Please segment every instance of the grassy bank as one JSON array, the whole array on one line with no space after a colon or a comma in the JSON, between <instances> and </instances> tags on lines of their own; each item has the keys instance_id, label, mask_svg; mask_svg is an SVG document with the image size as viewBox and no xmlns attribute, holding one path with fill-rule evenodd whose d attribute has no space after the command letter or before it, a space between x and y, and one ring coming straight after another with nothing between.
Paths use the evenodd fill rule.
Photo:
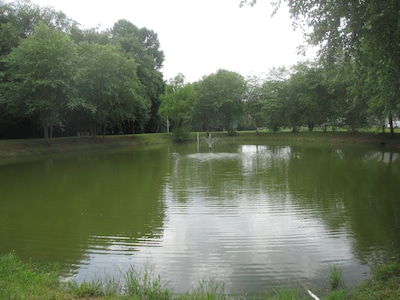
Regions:
<instances>
[{"instance_id":1,"label":"grassy bank","mask_svg":"<svg viewBox=\"0 0 400 300\"><path fill-rule=\"evenodd\" d=\"M0 157L8 157L30 155L50 154L66 152L75 152L92 150L111 149L115 148L132 147L141 145L170 143L173 139L172 134L140 134L136 135L121 135L92 138L93 137L71 137L53 138L51 145L46 145L43 139L29 139L7 140L0 140Z\"/></svg>"},{"instance_id":2,"label":"grassy bank","mask_svg":"<svg viewBox=\"0 0 400 300\"><path fill-rule=\"evenodd\" d=\"M224 294L224 285L210 280L203 280L199 282L198 286L187 292L176 296L173 291L162 284L159 276L154 276L146 271L136 272L133 268L123 275L122 285L120 280L109 279L104 281L85 282L80 284L72 282L63 282L59 281L60 272L57 265L47 266L39 266L30 262L23 262L13 253L0 256L0 299L150 299L154 300L161 299L245 299L241 295L228 295ZM342 277L340 268L332 267L329 276L330 282L328 287L314 287L317 292L325 295L317 295L322 299L400 299L400 261L396 258L382 265L377 266L371 279L354 289L346 289ZM287 289L280 289L268 291L255 297L255 299L313 299L302 286L294 286Z\"/></svg>"},{"instance_id":3,"label":"grassy bank","mask_svg":"<svg viewBox=\"0 0 400 300\"><path fill-rule=\"evenodd\" d=\"M95 139L90 137L72 137L54 138L51 145L46 145L42 139L0 140L0 157L7 157L68 152L93 150L132 147L143 145L173 143L174 141L174 134L161 133L159 134L144 134L128 135L106 136L105 138L99 137ZM400 149L400 133L396 133L394 137L387 133L385 135L374 132L353 133L347 132L329 132L325 133L317 131L313 132L300 132L296 133L286 132L262 132L246 131L230 137L224 132L214 132L211 136L219 138L226 142L252 143L254 144L277 143L314 143L338 145L354 145L356 144L371 147L377 147L384 146L388 148ZM188 142L196 142L197 137L197 133L191 133ZM200 137L205 137L206 133L199 133Z\"/></svg>"}]
</instances>

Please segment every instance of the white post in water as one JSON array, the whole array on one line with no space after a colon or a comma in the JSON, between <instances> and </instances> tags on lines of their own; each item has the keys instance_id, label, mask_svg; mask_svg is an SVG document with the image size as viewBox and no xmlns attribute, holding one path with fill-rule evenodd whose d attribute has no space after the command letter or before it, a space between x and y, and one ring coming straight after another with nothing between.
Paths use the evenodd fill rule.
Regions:
<instances>
[{"instance_id":1,"label":"white post in water","mask_svg":"<svg viewBox=\"0 0 400 300\"><path fill-rule=\"evenodd\" d=\"M199 152L199 142L200 144L199 137L199 132L197 132L197 152Z\"/></svg>"}]
</instances>

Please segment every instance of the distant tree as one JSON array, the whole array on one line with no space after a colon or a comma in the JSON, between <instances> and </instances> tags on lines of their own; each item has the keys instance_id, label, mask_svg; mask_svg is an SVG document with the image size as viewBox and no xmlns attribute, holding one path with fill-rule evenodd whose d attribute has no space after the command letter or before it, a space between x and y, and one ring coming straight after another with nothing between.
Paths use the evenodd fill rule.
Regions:
<instances>
[{"instance_id":1,"label":"distant tree","mask_svg":"<svg viewBox=\"0 0 400 300\"><path fill-rule=\"evenodd\" d=\"M97 44L103 45L110 44L109 32L105 31L100 31L99 28L95 28L83 29L77 28L73 30L72 30L70 34L72 39L78 44L82 42L96 43Z\"/></svg>"},{"instance_id":2,"label":"distant tree","mask_svg":"<svg viewBox=\"0 0 400 300\"><path fill-rule=\"evenodd\" d=\"M78 28L78 23L75 21L67 17L63 12L54 10L50 7L41 7L28 0L21 0L9 3L0 2L0 29L0 56L8 54L11 50L13 48L19 45L20 41L29 36L34 34L35 28L41 21L52 29L68 33Z\"/></svg>"},{"instance_id":3,"label":"distant tree","mask_svg":"<svg viewBox=\"0 0 400 300\"><path fill-rule=\"evenodd\" d=\"M320 125L325 123L332 117L332 113L328 87L327 88L325 72L322 67L313 62L302 62L292 66L292 74L288 83L289 92L292 98L296 102L294 111L292 111L293 119L297 119L300 123L297 125L302 125L306 124L311 132L317 124Z\"/></svg>"},{"instance_id":4,"label":"distant tree","mask_svg":"<svg viewBox=\"0 0 400 300\"><path fill-rule=\"evenodd\" d=\"M101 128L105 134L106 126L119 126L126 121L133 121L139 118L139 115L148 115L148 111L150 104L144 94L144 90L136 74L136 64L133 58L127 58L117 46L83 42L80 44L79 51L81 59L81 76L79 85L80 99L70 106L76 111L81 111L88 119L90 125L91 135L96 136Z\"/></svg>"},{"instance_id":5,"label":"distant tree","mask_svg":"<svg viewBox=\"0 0 400 300\"><path fill-rule=\"evenodd\" d=\"M164 54L160 47L157 34L151 30L144 28L139 28L127 20L118 20L110 31L111 41L121 47L128 57L134 58L137 64L137 68L136 72L141 83L145 88L145 92L147 96L151 101L151 116L149 122L145 130L153 132L158 130L159 124L158 108L159 108L161 102L159 97L164 93L164 85L163 76L160 71L164 60Z\"/></svg>"},{"instance_id":6,"label":"distant tree","mask_svg":"<svg viewBox=\"0 0 400 300\"><path fill-rule=\"evenodd\" d=\"M160 103L159 96L164 93L164 85L163 76L160 71L164 58L164 53L160 49L160 44L156 33L145 28L139 28L125 20L120 20L109 30L101 31L97 28L81 29L78 23L66 17L64 13L56 11L50 7L41 7L28 0L22 0L13 2L0 1L0 83L3 87L0 91L0 136L10 126L21 122L29 115L34 121L32 109L28 115L22 102L14 101L17 97L17 90L10 87L18 81L14 75L16 63L11 69L11 58L4 59L26 39L36 35L37 25L41 22L53 31L67 36L75 42L74 50L71 54L76 53L77 46L88 47L82 44L94 44L103 46L111 51L107 46L114 45L117 50L110 57L114 60L116 52L125 63L114 74L109 73L110 83L106 83L103 91L112 85L112 89L118 89L118 94L114 99L115 104L101 123L116 127L114 131L120 132L119 126L123 126L124 132L137 130L142 131L158 131L159 116L157 114ZM80 52L82 59L81 63L76 64L76 70L73 74L74 80L78 78L82 79L71 85L69 91L76 94L79 88L80 97L68 97L67 108L61 111L63 115L68 114L68 120L72 120L76 123L80 123L83 115L93 117L94 107L87 92L88 86L84 86L84 82L88 82L88 78L82 77L98 65L97 61L90 69L86 63L90 60L84 53ZM66 120L61 114L56 123ZM126 72L128 67L132 68L130 73ZM98 113L100 107L96 107L96 112ZM133 130L127 130L128 126Z\"/></svg>"},{"instance_id":7,"label":"distant tree","mask_svg":"<svg viewBox=\"0 0 400 300\"><path fill-rule=\"evenodd\" d=\"M342 84L345 88L345 93L342 117L344 117L346 124L351 128L352 132L357 132L361 128L367 126L368 115L370 112L368 102L372 99L370 94L367 93L366 86L366 76L359 68L354 61L348 61L344 67L346 71L341 73L341 78ZM339 98L336 104L340 104Z\"/></svg>"},{"instance_id":8,"label":"distant tree","mask_svg":"<svg viewBox=\"0 0 400 300\"><path fill-rule=\"evenodd\" d=\"M172 128L176 135L177 141L185 140L189 131L193 115L193 110L197 100L196 92L193 85L185 82L185 78L183 74L179 74L174 78L170 80L166 90L166 94L161 96L162 101L159 110L159 115L171 121Z\"/></svg>"},{"instance_id":9,"label":"distant tree","mask_svg":"<svg viewBox=\"0 0 400 300\"><path fill-rule=\"evenodd\" d=\"M69 102L75 95L75 86L77 70L77 53L76 48L72 40L63 32L52 29L41 21L35 28L33 34L21 41L20 45L12 50L4 59L6 67L6 79L3 84L6 95L3 99L5 102L6 107L19 107L21 113L32 118L37 118L41 121L44 132L45 143L50 143L55 125L61 125L63 115Z\"/></svg>"},{"instance_id":10,"label":"distant tree","mask_svg":"<svg viewBox=\"0 0 400 300\"><path fill-rule=\"evenodd\" d=\"M236 130L244 109L243 105L246 89L246 82L242 76L238 73L225 70L219 70L214 74L212 74L203 78L197 87L198 98L198 102L196 107L196 111L199 116L204 122L203 125L210 131L212 126L223 126L227 130L229 134L233 134Z\"/></svg>"},{"instance_id":11,"label":"distant tree","mask_svg":"<svg viewBox=\"0 0 400 300\"><path fill-rule=\"evenodd\" d=\"M353 130L364 122L365 116L357 110L365 106L373 108L374 114L381 118L381 114L387 114L390 125L393 117L398 115L400 111L400 60L400 2L396 0L344 1L307 0L301 1L279 0L271 3L276 9L286 3L293 20L293 26L304 29L306 40L311 44L320 46L319 54L327 68L336 66L343 63L350 65L362 76L352 78L352 84L348 86L347 96L353 99L347 99L347 118ZM257 0L241 0L240 5L255 4ZM364 94L366 86L371 97ZM393 126L391 125L391 132L393 135Z\"/></svg>"},{"instance_id":12,"label":"distant tree","mask_svg":"<svg viewBox=\"0 0 400 300\"><path fill-rule=\"evenodd\" d=\"M35 28L41 21L53 29L69 34L78 28L78 24L71 19L67 18L65 14L48 7L41 7L30 1L1 1L0 4L0 82L6 82L10 77L1 75L8 72L3 58L10 53L12 49L18 47L21 41L34 34ZM31 136L33 132L32 128L27 135L26 124L31 123L30 127L36 123L31 121L25 115L16 110L17 106L6 105L0 98L0 117L2 125L0 129L0 134L11 137L17 136L22 137Z\"/></svg>"},{"instance_id":13,"label":"distant tree","mask_svg":"<svg viewBox=\"0 0 400 300\"><path fill-rule=\"evenodd\" d=\"M251 123L255 126L257 133L259 128L266 126L266 120L265 113L263 110L264 104L262 100L262 96L263 94L262 90L263 80L255 76L246 78L247 85L247 89L244 96L244 107L246 120Z\"/></svg>"},{"instance_id":14,"label":"distant tree","mask_svg":"<svg viewBox=\"0 0 400 300\"><path fill-rule=\"evenodd\" d=\"M288 105L290 105L288 101L288 90L289 70L284 67L271 69L265 81L262 86L262 94L261 96L262 108L261 108L265 115L266 127L274 131L278 131L282 127L289 126L288 118L286 110Z\"/></svg>"}]
</instances>

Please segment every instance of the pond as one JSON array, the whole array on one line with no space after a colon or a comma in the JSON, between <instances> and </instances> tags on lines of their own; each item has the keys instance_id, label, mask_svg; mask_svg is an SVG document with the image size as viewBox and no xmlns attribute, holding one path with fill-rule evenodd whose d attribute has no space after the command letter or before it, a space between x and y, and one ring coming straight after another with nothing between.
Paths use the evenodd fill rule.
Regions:
<instances>
[{"instance_id":1,"label":"pond","mask_svg":"<svg viewBox=\"0 0 400 300\"><path fill-rule=\"evenodd\" d=\"M65 271L65 277L71 276L80 282L106 276L118 276L132 265L138 270L149 266L176 293L188 291L202 279L214 278L218 282L223 282L227 293L252 295L277 287L286 286L288 282L313 287L326 284L329 270L332 265L341 267L347 285L358 284L370 275L369 262L386 251L400 249L400 153L385 151L385 147L374 149L347 147L324 147L313 145L243 145L218 142L210 152L206 144L197 149L196 145L138 147L131 149L0 160L0 255L14 250L20 257L43 263L59 262Z\"/></svg>"}]
</instances>

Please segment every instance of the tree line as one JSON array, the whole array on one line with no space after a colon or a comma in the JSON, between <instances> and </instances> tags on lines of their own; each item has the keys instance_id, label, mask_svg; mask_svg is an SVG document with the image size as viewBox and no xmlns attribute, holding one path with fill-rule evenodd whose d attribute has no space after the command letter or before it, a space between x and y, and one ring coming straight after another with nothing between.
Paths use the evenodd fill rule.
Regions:
<instances>
[{"instance_id":1,"label":"tree line","mask_svg":"<svg viewBox=\"0 0 400 300\"><path fill-rule=\"evenodd\" d=\"M147 132L174 131L178 140L186 140L189 131L225 130L232 135L238 130L266 128L275 131L288 127L294 132L305 126L311 131L320 126L325 132L329 126L333 131L339 126L345 126L353 131L373 126L380 127L384 133L388 123L393 134L393 120L398 118L400 110L400 3L396 0L372 1L333 1L305 0L300 3L282 0L272 3L275 10L284 4L288 6L296 27L303 28L308 43L320 46L317 60L300 62L295 65L272 69L264 76L244 77L238 73L226 70L219 70L189 84L181 73L165 82L161 71L164 58L156 33L146 28L139 28L127 20L118 20L112 28L102 31L95 29L81 29L79 25L61 12L39 7L28 1L7 4L1 1L0 80L0 137L29 137L33 128L42 128L46 142L50 142L54 129L58 136L90 131L90 135ZM254 5L256 1L242 1L242 5L250 4Z\"/></svg>"},{"instance_id":2,"label":"tree line","mask_svg":"<svg viewBox=\"0 0 400 300\"><path fill-rule=\"evenodd\" d=\"M186 106L191 107L190 115L172 114L179 109L179 102L174 103L173 98L174 93L178 96L185 86L175 86L176 79L169 83L171 92L162 103L160 112L165 116L170 116L179 129L185 122L189 128L199 128L222 127L231 132L240 127L255 128L265 127L271 130L277 130L287 127L297 132L301 126L311 130L320 125L325 132L328 125L334 130L339 126L345 126L354 132L361 128L380 127L383 133L388 125L393 136L395 120L399 118L400 106L400 2L396 0L342 1L306 0L302 1L281 0L271 2L274 15L285 4L291 15L294 27L303 31L306 42L311 45L319 46L318 57L315 61L300 62L293 66L273 69L263 78L240 78L239 74L221 70L193 84L193 89L197 94L197 100ZM239 5L251 5L256 10L256 0L242 0ZM237 88L237 80L241 81L242 88ZM191 96L187 101L193 101ZM221 93L230 95L225 97Z\"/></svg>"},{"instance_id":3,"label":"tree line","mask_svg":"<svg viewBox=\"0 0 400 300\"><path fill-rule=\"evenodd\" d=\"M0 132L3 137L29 137L35 134L35 129L42 128L45 141L49 143L55 130L60 135L88 132L93 136L110 132L116 133L149 132L157 132L159 124L158 109L160 102L159 94L163 94L165 85L161 71L164 56L156 33L146 28L139 28L127 20L118 20L112 28L102 31L95 29L81 29L79 24L62 13L51 8L38 6L29 1L22 1L7 3L1 0L0 5Z\"/></svg>"}]
</instances>

